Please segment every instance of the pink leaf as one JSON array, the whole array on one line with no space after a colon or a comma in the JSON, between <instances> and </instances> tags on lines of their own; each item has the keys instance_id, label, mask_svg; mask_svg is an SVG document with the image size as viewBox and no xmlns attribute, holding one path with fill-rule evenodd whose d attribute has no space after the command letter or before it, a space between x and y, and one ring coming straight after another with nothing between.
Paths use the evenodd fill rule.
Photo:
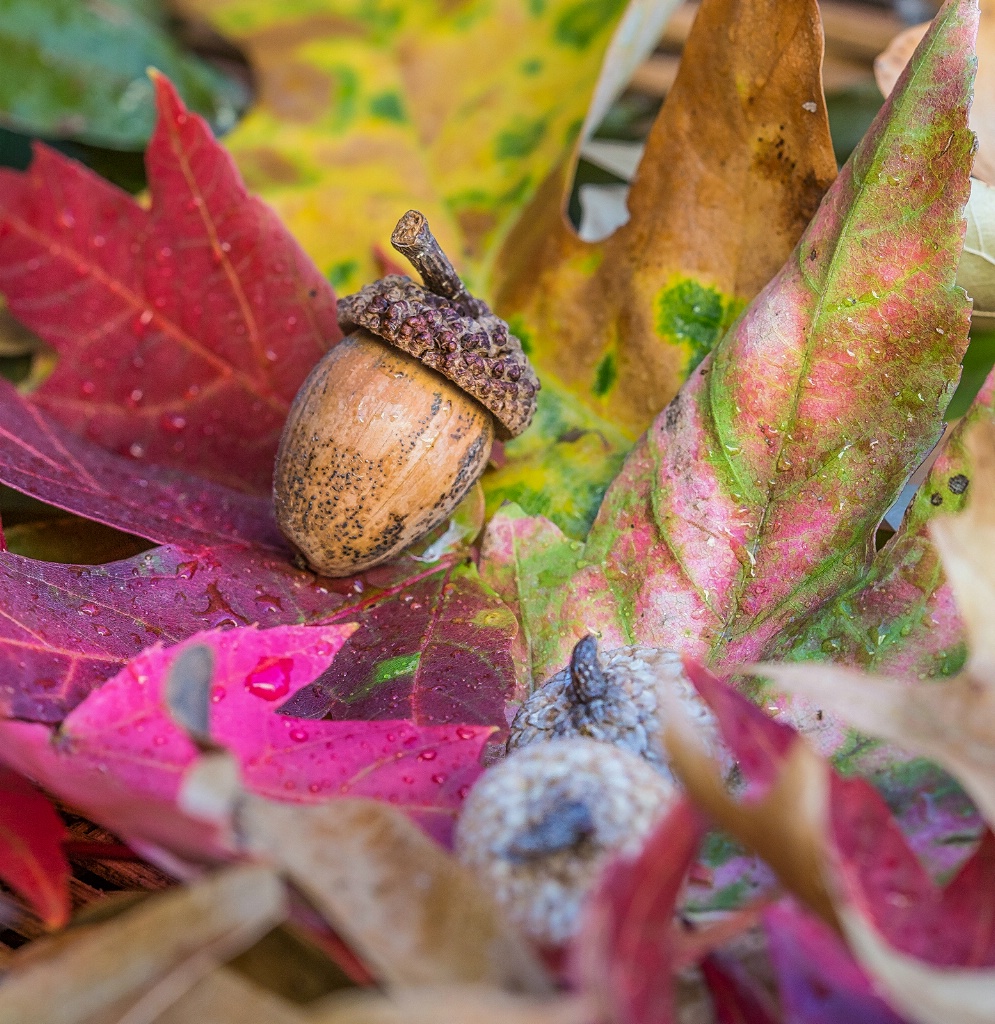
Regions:
<instances>
[{"instance_id":1,"label":"pink leaf","mask_svg":"<svg viewBox=\"0 0 995 1024\"><path fill-rule=\"evenodd\" d=\"M14 771L0 765L0 879L28 900L44 923L51 928L61 927L68 920L70 909L68 882L71 872L62 848L65 826L48 799Z\"/></svg>"},{"instance_id":2,"label":"pink leaf","mask_svg":"<svg viewBox=\"0 0 995 1024\"><path fill-rule=\"evenodd\" d=\"M14 314L56 348L61 358L53 374L31 398L71 429L110 450L137 460L190 469L243 490L268 492L277 440L292 397L311 368L338 337L333 290L267 206L247 193L228 153L215 142L203 119L186 111L171 83L155 75L158 121L145 158L152 201L149 211L84 167L39 144L28 172L0 171L0 285Z\"/></svg>"},{"instance_id":3,"label":"pink leaf","mask_svg":"<svg viewBox=\"0 0 995 1024\"><path fill-rule=\"evenodd\" d=\"M723 738L731 751L746 779L750 796L761 798L778 779L790 748L798 739L798 735L791 727L773 720L749 700L692 658L684 658L684 666L686 673L714 713Z\"/></svg>"},{"instance_id":4,"label":"pink leaf","mask_svg":"<svg viewBox=\"0 0 995 1024\"><path fill-rule=\"evenodd\" d=\"M332 590L334 583L296 570L284 559L240 548L182 550L163 546L123 561L102 566L76 567L46 563L3 552L0 561L0 714L55 723L138 653L155 641L178 642L199 630L256 623L264 626L319 620L343 604L346 598Z\"/></svg>"},{"instance_id":5,"label":"pink leaf","mask_svg":"<svg viewBox=\"0 0 995 1024\"><path fill-rule=\"evenodd\" d=\"M834 774L830 782L830 831L834 867L845 898L894 950L940 967L995 967L995 838L987 829L977 850L945 888L935 885L907 844L881 795L863 779L844 779Z\"/></svg>"},{"instance_id":6,"label":"pink leaf","mask_svg":"<svg viewBox=\"0 0 995 1024\"><path fill-rule=\"evenodd\" d=\"M198 758L197 747L171 717L164 703L164 685L170 667L181 652L193 645L206 645L213 652L214 670L210 701L210 736L232 751L240 765L244 784L250 791L276 799L313 803L345 795L370 797L403 806L435 836L446 842L456 811L481 770L480 753L494 729L484 726L419 726L407 721L305 721L277 713L279 703L327 669L355 627L349 624L217 630L200 633L174 647L153 646L133 659L120 673L91 695L70 714L45 752L28 733L8 732L8 746L15 746L18 735L32 739L33 760L12 759L26 771L41 772L45 783L129 840L134 838L170 847L169 833L159 819L148 821L136 805L120 821L120 794L146 798L159 808L175 802L183 777ZM177 852L190 857L191 849L185 845Z\"/></svg>"},{"instance_id":7,"label":"pink leaf","mask_svg":"<svg viewBox=\"0 0 995 1024\"><path fill-rule=\"evenodd\" d=\"M617 859L606 866L597 889L590 899L573 952L573 974L579 984L589 989L612 1024L662 1024L675 1020L673 982L673 973L678 967L678 943L673 929L677 898L705 831L703 819L686 799L681 799L653 832L636 858Z\"/></svg>"},{"instance_id":8,"label":"pink leaf","mask_svg":"<svg viewBox=\"0 0 995 1024\"><path fill-rule=\"evenodd\" d=\"M712 999L717 1024L780 1024L768 998L757 983L732 957L721 953L711 953L702 961L701 969Z\"/></svg>"}]
</instances>

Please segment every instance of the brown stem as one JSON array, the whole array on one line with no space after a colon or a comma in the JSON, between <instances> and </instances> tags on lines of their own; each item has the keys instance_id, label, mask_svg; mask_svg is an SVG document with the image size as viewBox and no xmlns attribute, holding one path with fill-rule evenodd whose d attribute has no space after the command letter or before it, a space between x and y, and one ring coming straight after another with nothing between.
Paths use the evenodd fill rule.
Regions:
<instances>
[{"instance_id":1,"label":"brown stem","mask_svg":"<svg viewBox=\"0 0 995 1024\"><path fill-rule=\"evenodd\" d=\"M570 665L571 686L580 703L585 704L605 696L610 685L599 663L597 639L589 634L577 643L572 653Z\"/></svg>"},{"instance_id":2,"label":"brown stem","mask_svg":"<svg viewBox=\"0 0 995 1024\"><path fill-rule=\"evenodd\" d=\"M426 287L433 292L469 309L476 315L480 315L482 303L476 299L466 290L455 269L435 238L424 215L417 210L409 210L400 220L392 233L391 242L395 249L409 260L421 276Z\"/></svg>"}]
</instances>

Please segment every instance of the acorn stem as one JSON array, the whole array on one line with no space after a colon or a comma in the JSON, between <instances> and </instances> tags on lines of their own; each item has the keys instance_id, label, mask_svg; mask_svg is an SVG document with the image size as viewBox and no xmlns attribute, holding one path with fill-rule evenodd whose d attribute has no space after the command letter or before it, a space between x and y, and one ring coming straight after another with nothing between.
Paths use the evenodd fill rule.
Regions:
<instances>
[{"instance_id":1,"label":"acorn stem","mask_svg":"<svg viewBox=\"0 0 995 1024\"><path fill-rule=\"evenodd\" d=\"M571 687L581 703L587 703L606 694L609 687L609 682L600 665L596 638L589 634L576 644L571 655L570 667Z\"/></svg>"},{"instance_id":2,"label":"acorn stem","mask_svg":"<svg viewBox=\"0 0 995 1024\"><path fill-rule=\"evenodd\" d=\"M472 315L479 316L488 308L468 292L452 264L434 236L424 215L416 210L409 210L399 221L392 234L391 241L394 248L409 260L421 276L424 284L430 291L468 308Z\"/></svg>"}]
</instances>

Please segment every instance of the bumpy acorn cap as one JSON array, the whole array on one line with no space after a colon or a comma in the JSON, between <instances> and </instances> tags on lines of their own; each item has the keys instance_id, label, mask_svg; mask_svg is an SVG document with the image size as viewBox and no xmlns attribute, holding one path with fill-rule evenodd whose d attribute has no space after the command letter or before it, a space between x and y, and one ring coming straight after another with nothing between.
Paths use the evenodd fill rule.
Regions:
<instances>
[{"instance_id":1,"label":"bumpy acorn cap","mask_svg":"<svg viewBox=\"0 0 995 1024\"><path fill-rule=\"evenodd\" d=\"M672 777L662 739L666 695L676 700L711 750L718 752L717 727L714 716L684 672L681 656L673 651L631 645L600 653L595 637L588 636L576 643L569 665L549 679L524 702L512 722L507 743L508 752L540 741L581 736L617 746L641 757L668 778Z\"/></svg>"},{"instance_id":2,"label":"bumpy acorn cap","mask_svg":"<svg viewBox=\"0 0 995 1024\"><path fill-rule=\"evenodd\" d=\"M470 792L456 828L455 848L458 859L480 877L516 926L531 939L546 946L559 946L576 932L585 899L592 890L605 863L615 854L634 854L678 796L678 789L641 759L620 748L585 738L559 739L513 752L502 762L488 770Z\"/></svg>"},{"instance_id":3,"label":"bumpy acorn cap","mask_svg":"<svg viewBox=\"0 0 995 1024\"><path fill-rule=\"evenodd\" d=\"M540 383L523 351L520 340L509 332L508 325L493 313L487 304L469 294L432 234L424 215L412 209L400 220L392 235L392 245L412 262L424 279L424 287L404 276L389 275L338 301L338 319L344 332L357 327L365 329L447 377L488 409L495 416L498 436L505 439L519 435L532 422Z\"/></svg>"}]
</instances>

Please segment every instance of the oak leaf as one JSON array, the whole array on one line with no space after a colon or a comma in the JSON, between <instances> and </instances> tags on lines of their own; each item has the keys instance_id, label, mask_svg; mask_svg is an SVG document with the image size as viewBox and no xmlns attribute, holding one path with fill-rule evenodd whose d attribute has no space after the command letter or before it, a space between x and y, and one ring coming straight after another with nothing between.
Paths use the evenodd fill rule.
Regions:
<instances>
[{"instance_id":1,"label":"oak leaf","mask_svg":"<svg viewBox=\"0 0 995 1024\"><path fill-rule=\"evenodd\" d=\"M585 544L568 541L553 524L510 509L496 516L485 539L483 574L521 614L535 678L544 679L565 662L571 645L587 632L598 631L608 645L638 643L678 649L717 662L757 658L790 625L861 578L872 558L874 529L908 477L936 442L967 341L969 302L954 282L974 142L965 120L973 68L970 50L977 12L963 3L946 5L868 134L830 189L788 262L747 309L636 446L608 492Z\"/></svg>"}]
</instances>

